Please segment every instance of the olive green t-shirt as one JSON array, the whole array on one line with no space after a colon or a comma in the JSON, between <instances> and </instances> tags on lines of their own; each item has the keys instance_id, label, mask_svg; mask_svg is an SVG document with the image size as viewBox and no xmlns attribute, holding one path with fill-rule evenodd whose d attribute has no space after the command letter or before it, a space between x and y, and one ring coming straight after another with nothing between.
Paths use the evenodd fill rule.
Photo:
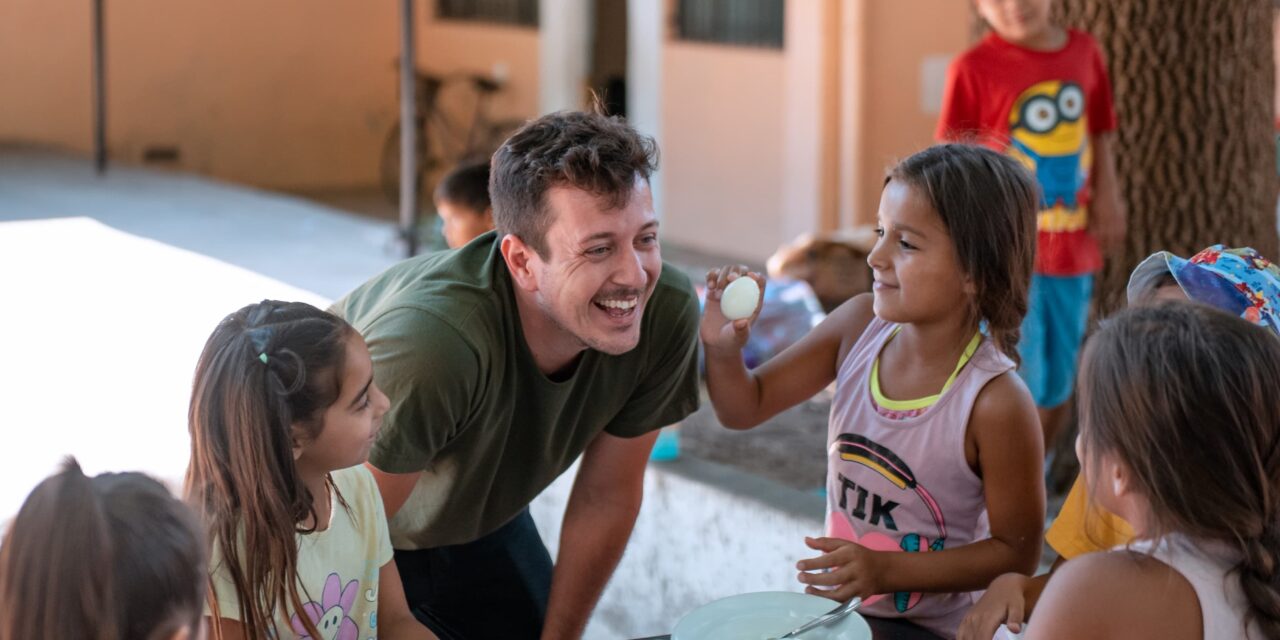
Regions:
<instances>
[{"instance_id":1,"label":"olive green t-shirt","mask_svg":"<svg viewBox=\"0 0 1280 640\"><path fill-rule=\"evenodd\" d=\"M358 288L331 308L365 337L373 359L375 381L392 402L370 456L373 466L390 473L424 472L410 498L389 524L395 549L422 549L474 541L510 521L574 461L601 431L620 437L634 437L679 421L698 408L696 344L699 315L697 300L688 277L666 264L644 312L638 347L618 357L587 349L568 379L552 381L536 367L523 336L508 270L493 232L459 249L405 260Z\"/></svg>"}]
</instances>

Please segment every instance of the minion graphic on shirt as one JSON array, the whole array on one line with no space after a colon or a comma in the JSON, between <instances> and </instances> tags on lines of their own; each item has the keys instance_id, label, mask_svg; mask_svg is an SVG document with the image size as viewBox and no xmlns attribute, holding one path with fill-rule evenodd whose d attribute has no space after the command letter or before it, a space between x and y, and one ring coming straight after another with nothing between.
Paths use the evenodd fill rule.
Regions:
<instances>
[{"instance_id":1,"label":"minion graphic on shirt","mask_svg":"<svg viewBox=\"0 0 1280 640\"><path fill-rule=\"evenodd\" d=\"M1010 145L1008 153L1023 163L1036 177L1041 190L1039 225L1041 231L1061 232L1084 229L1087 225L1087 211L1081 196L1086 192L1092 160L1086 114L1085 94L1077 83L1052 80L1034 84L1019 95L1009 114Z\"/></svg>"}]
</instances>

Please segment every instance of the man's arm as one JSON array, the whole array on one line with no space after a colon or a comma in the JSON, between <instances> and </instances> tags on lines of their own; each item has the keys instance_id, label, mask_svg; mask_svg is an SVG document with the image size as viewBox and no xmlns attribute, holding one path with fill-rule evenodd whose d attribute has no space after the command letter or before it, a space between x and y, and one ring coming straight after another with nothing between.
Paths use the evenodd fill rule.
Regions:
<instances>
[{"instance_id":1,"label":"man's arm","mask_svg":"<svg viewBox=\"0 0 1280 640\"><path fill-rule=\"evenodd\" d=\"M621 438L601 432L584 451L564 517L557 560L554 570L547 616L542 635L543 640L578 638L582 635L589 617L623 553L630 536L642 502L645 467L657 435L657 430L635 438Z\"/></svg>"},{"instance_id":2,"label":"man's arm","mask_svg":"<svg viewBox=\"0 0 1280 640\"><path fill-rule=\"evenodd\" d=\"M411 494L422 472L400 473L387 473L377 468L370 462L364 463L373 476L383 503L387 520L390 521L403 506Z\"/></svg>"}]
</instances>

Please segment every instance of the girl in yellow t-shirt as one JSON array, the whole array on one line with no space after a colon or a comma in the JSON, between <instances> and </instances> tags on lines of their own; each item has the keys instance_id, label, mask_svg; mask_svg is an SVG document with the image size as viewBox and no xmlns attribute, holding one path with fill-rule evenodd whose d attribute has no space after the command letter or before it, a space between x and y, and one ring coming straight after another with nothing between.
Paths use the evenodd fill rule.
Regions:
<instances>
[{"instance_id":1,"label":"girl in yellow t-shirt","mask_svg":"<svg viewBox=\"0 0 1280 640\"><path fill-rule=\"evenodd\" d=\"M363 465L390 402L372 380L372 362L363 338L341 319L306 304L264 301L233 312L219 324L207 342L197 366L189 415L192 451L185 487L190 502L199 510L213 547L209 570L211 587L207 612L214 638L329 638L353 640L376 637L425 639L436 637L415 620L408 609L394 561L381 499L370 472Z\"/></svg>"}]
</instances>

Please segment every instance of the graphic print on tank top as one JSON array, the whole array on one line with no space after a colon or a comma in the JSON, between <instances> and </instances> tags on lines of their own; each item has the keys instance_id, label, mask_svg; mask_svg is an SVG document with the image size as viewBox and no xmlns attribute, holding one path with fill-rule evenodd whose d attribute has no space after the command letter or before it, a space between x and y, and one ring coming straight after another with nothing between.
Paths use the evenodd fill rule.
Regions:
<instances>
[{"instance_id":1,"label":"graphic print on tank top","mask_svg":"<svg viewBox=\"0 0 1280 640\"><path fill-rule=\"evenodd\" d=\"M886 447L859 434L842 433L833 444L841 460L854 463L872 472L871 476L884 479L878 486L868 487L840 472L837 476L838 510L828 515L828 536L849 540L875 551L914 552L940 551L944 549L947 537L946 520L939 505L927 489L917 482L916 476L902 458ZM932 518L934 529L927 532L900 532L893 512L905 500L920 501ZM924 595L918 592L899 592L892 594L895 609L903 614L917 605ZM851 519L859 520L875 530L865 531L862 536L858 536ZM887 596L882 594L865 599L868 605ZM886 487L898 490L887 495L881 493Z\"/></svg>"}]
</instances>

